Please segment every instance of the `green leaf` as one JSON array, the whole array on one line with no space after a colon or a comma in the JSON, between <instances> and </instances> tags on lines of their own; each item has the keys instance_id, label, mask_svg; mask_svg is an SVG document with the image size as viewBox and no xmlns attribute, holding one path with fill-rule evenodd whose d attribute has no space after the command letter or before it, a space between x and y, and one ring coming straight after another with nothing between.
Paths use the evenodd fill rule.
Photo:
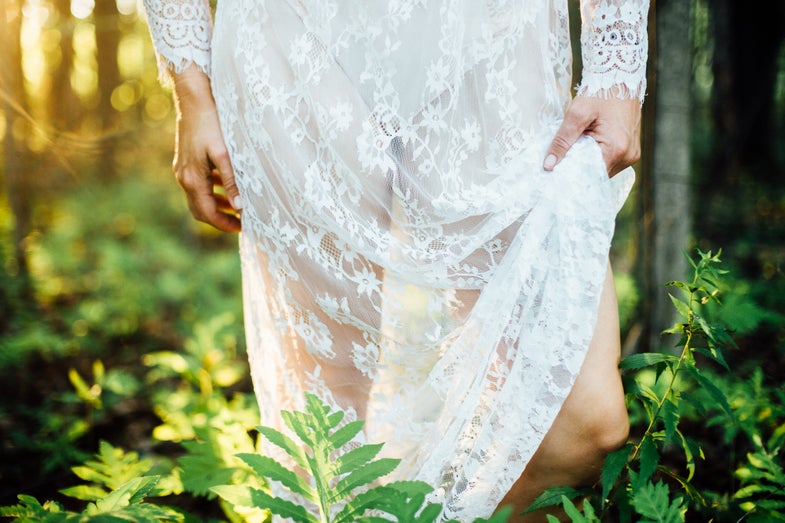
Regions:
<instances>
[{"instance_id":1,"label":"green leaf","mask_svg":"<svg viewBox=\"0 0 785 523\"><path fill-rule=\"evenodd\" d=\"M676 287L682 289L688 293L690 292L690 288L689 287L686 283L679 281L670 281L665 284L666 287Z\"/></svg>"},{"instance_id":2,"label":"green leaf","mask_svg":"<svg viewBox=\"0 0 785 523\"><path fill-rule=\"evenodd\" d=\"M313 449L317 444L313 430L309 425L310 425L309 419L302 413L282 411L281 414L285 424L293 431L302 442Z\"/></svg>"},{"instance_id":3,"label":"green leaf","mask_svg":"<svg viewBox=\"0 0 785 523\"><path fill-rule=\"evenodd\" d=\"M289 518L298 523L319 523L319 518L311 514L303 507L282 499L273 497L266 493L258 489L251 489L251 498L254 506L258 508L267 509L271 512L283 518Z\"/></svg>"},{"instance_id":4,"label":"green leaf","mask_svg":"<svg viewBox=\"0 0 785 523\"><path fill-rule=\"evenodd\" d=\"M421 495L426 495L430 493L435 489L427 483L422 481L399 480L386 484L385 486L405 494L410 497Z\"/></svg>"},{"instance_id":5,"label":"green leaf","mask_svg":"<svg viewBox=\"0 0 785 523\"><path fill-rule=\"evenodd\" d=\"M686 368L689 372L696 380L722 408L732 419L733 413L726 396L712 381L707 378L695 367L690 366Z\"/></svg>"},{"instance_id":6,"label":"green leaf","mask_svg":"<svg viewBox=\"0 0 785 523\"><path fill-rule=\"evenodd\" d=\"M654 484L648 482L633 492L632 504L638 514L650 519L641 520L641 523L683 523L685 510L682 506L682 499L678 498L672 502L669 497L669 491L667 486L661 482Z\"/></svg>"},{"instance_id":7,"label":"green leaf","mask_svg":"<svg viewBox=\"0 0 785 523\"><path fill-rule=\"evenodd\" d=\"M678 361L678 357L670 354L660 353L638 353L625 357L620 363L620 368L624 370L632 370L654 365L665 362L673 362Z\"/></svg>"},{"instance_id":8,"label":"green leaf","mask_svg":"<svg viewBox=\"0 0 785 523\"><path fill-rule=\"evenodd\" d=\"M607 456L605 460L601 475L602 493L602 505L604 508L608 495L613 487L627 464L630 454L631 448L629 444Z\"/></svg>"},{"instance_id":9,"label":"green leaf","mask_svg":"<svg viewBox=\"0 0 785 523\"><path fill-rule=\"evenodd\" d=\"M381 450L384 444L374 444L372 445L364 445L352 450L341 456L335 462L335 474L340 475L348 473L358 468L374 459Z\"/></svg>"},{"instance_id":10,"label":"green leaf","mask_svg":"<svg viewBox=\"0 0 785 523\"><path fill-rule=\"evenodd\" d=\"M681 316L688 320L691 317L692 313L688 304L682 300L673 296L673 295L669 293L669 296L673 305Z\"/></svg>"},{"instance_id":11,"label":"green leaf","mask_svg":"<svg viewBox=\"0 0 785 523\"><path fill-rule=\"evenodd\" d=\"M678 426L678 423L680 418L679 407L673 400L673 398L669 398L664 404L661 412L665 431L665 437L663 443L665 447L672 441Z\"/></svg>"},{"instance_id":12,"label":"green leaf","mask_svg":"<svg viewBox=\"0 0 785 523\"><path fill-rule=\"evenodd\" d=\"M258 475L280 483L293 492L304 496L309 499L313 500L316 496L315 492L307 482L297 474L287 469L272 458L256 454L242 453L237 456L251 467Z\"/></svg>"},{"instance_id":13,"label":"green leaf","mask_svg":"<svg viewBox=\"0 0 785 523\"><path fill-rule=\"evenodd\" d=\"M706 500L699 490L687 479L677 474L667 467L661 465L657 467L659 472L677 481L692 500L703 506L707 506L708 504Z\"/></svg>"},{"instance_id":14,"label":"green leaf","mask_svg":"<svg viewBox=\"0 0 785 523\"><path fill-rule=\"evenodd\" d=\"M254 504L251 493L252 488L242 485L221 485L210 488L212 492L232 505L243 507L254 507Z\"/></svg>"},{"instance_id":15,"label":"green leaf","mask_svg":"<svg viewBox=\"0 0 785 523\"><path fill-rule=\"evenodd\" d=\"M512 514L513 510L511 506L505 506L500 509L496 512L488 519L479 518L474 521L474 523L506 523L509 519Z\"/></svg>"},{"instance_id":16,"label":"green leaf","mask_svg":"<svg viewBox=\"0 0 785 523\"><path fill-rule=\"evenodd\" d=\"M85 501L95 501L103 498L109 493L104 489L98 486L82 485L61 489L59 492L64 495L77 499Z\"/></svg>"},{"instance_id":17,"label":"green leaf","mask_svg":"<svg viewBox=\"0 0 785 523\"><path fill-rule=\"evenodd\" d=\"M640 451L640 469L636 484L632 489L636 489L642 484L648 481L651 477L656 469L659 462L660 457L656 447L651 437L647 437L641 442Z\"/></svg>"},{"instance_id":18,"label":"green leaf","mask_svg":"<svg viewBox=\"0 0 785 523\"><path fill-rule=\"evenodd\" d=\"M592 520L586 518L574 504L572 501L565 496L562 496L562 505L564 509L566 514L570 517L573 523L593 523Z\"/></svg>"},{"instance_id":19,"label":"green leaf","mask_svg":"<svg viewBox=\"0 0 785 523\"><path fill-rule=\"evenodd\" d=\"M333 447L337 449L349 442L361 431L364 425L364 421L360 420L348 423L334 432L329 438L329 440Z\"/></svg>"},{"instance_id":20,"label":"green leaf","mask_svg":"<svg viewBox=\"0 0 785 523\"><path fill-rule=\"evenodd\" d=\"M351 473L339 481L335 488L335 492L330 501L334 502L345 498L357 487L368 484L388 474L394 470L400 462L400 459L384 458L367 464Z\"/></svg>"},{"instance_id":21,"label":"green leaf","mask_svg":"<svg viewBox=\"0 0 785 523\"><path fill-rule=\"evenodd\" d=\"M109 513L131 504L141 502L146 495L150 492L157 482L159 478L158 476L146 476L133 479L125 483L113 491L103 499L97 500L88 513L93 514Z\"/></svg>"},{"instance_id":22,"label":"green leaf","mask_svg":"<svg viewBox=\"0 0 785 523\"><path fill-rule=\"evenodd\" d=\"M708 348L710 349L702 348L694 348L693 350L699 353L716 362L725 368L730 373L730 368L727 362L722 354L720 350L715 347Z\"/></svg>"},{"instance_id":23,"label":"green leaf","mask_svg":"<svg viewBox=\"0 0 785 523\"><path fill-rule=\"evenodd\" d=\"M306 456L301 446L296 443L290 438L284 434L270 427L259 426L257 429L266 439L286 452L295 462L295 463L304 468L307 468Z\"/></svg>"},{"instance_id":24,"label":"green leaf","mask_svg":"<svg viewBox=\"0 0 785 523\"><path fill-rule=\"evenodd\" d=\"M380 504L392 496L397 495L395 491L389 490L384 485L359 494L347 503L335 517L332 523L351 523L360 520L365 520L361 517L369 510L374 509L379 509Z\"/></svg>"},{"instance_id":25,"label":"green leaf","mask_svg":"<svg viewBox=\"0 0 785 523\"><path fill-rule=\"evenodd\" d=\"M562 498L574 499L584 495L588 495L591 491L588 489L577 489L573 487L565 486L559 487L550 487L540 494L524 512L524 514L545 508L555 506L560 506L562 503Z\"/></svg>"}]
</instances>

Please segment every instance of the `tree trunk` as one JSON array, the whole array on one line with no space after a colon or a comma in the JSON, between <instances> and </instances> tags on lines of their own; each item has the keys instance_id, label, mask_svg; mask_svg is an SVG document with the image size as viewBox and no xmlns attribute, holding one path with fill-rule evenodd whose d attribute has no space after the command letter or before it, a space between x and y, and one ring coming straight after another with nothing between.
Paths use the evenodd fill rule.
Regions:
<instances>
[{"instance_id":1,"label":"tree trunk","mask_svg":"<svg viewBox=\"0 0 785 523\"><path fill-rule=\"evenodd\" d=\"M100 98L98 109L102 122L103 132L101 150L99 157L98 172L101 178L110 178L115 174L114 153L117 142L117 113L111 103L111 97L114 90L120 83L120 78L118 65L119 29L119 13L117 9L115 0L97 0L95 6L94 13L96 28L98 86Z\"/></svg>"},{"instance_id":2,"label":"tree trunk","mask_svg":"<svg viewBox=\"0 0 785 523\"><path fill-rule=\"evenodd\" d=\"M22 73L22 60L20 44L21 20L21 6L17 0L4 0L4 9L0 10L0 47L3 55L0 64L0 95L3 101L3 114L6 130L3 140L3 174L6 193L14 219L13 240L14 251L13 255L14 271L20 279L22 297L32 297L32 292L24 243L31 230L31 193L28 173L30 154L22 137L27 136L27 132L18 132L22 129L29 129L27 106Z\"/></svg>"},{"instance_id":3,"label":"tree trunk","mask_svg":"<svg viewBox=\"0 0 785 523\"><path fill-rule=\"evenodd\" d=\"M74 61L73 38L74 19L70 11L71 0L53 0L53 7L58 16L58 26L61 33L59 49L60 55L60 62L53 72L51 84L51 91L48 98L48 114L51 125L56 131L65 132L77 131L79 123L79 111L81 104L71 85L71 75Z\"/></svg>"},{"instance_id":4,"label":"tree trunk","mask_svg":"<svg viewBox=\"0 0 785 523\"><path fill-rule=\"evenodd\" d=\"M645 167L644 214L646 243L644 256L649 267L645 284L645 299L648 309L648 336L649 350L657 350L662 343L659 332L671 325L675 318L674 310L668 297L668 289L662 286L667 281L686 278L689 266L683 254L691 231L691 200L689 180L690 166L690 142L691 42L690 38L691 2L686 0L660 0L654 5L656 20L656 33L654 51L657 84L648 100L654 111L653 145Z\"/></svg>"}]
</instances>

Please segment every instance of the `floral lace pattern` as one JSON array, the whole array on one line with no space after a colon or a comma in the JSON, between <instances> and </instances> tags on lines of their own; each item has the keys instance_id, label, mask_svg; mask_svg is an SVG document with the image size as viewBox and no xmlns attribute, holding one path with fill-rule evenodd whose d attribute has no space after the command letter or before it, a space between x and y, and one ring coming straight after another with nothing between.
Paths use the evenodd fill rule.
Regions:
<instances>
[{"instance_id":1,"label":"floral lace pattern","mask_svg":"<svg viewBox=\"0 0 785 523\"><path fill-rule=\"evenodd\" d=\"M566 3L560 0L368 0L236 0L219 3L212 52L212 87L243 202L241 248L247 344L255 390L267 424L281 428L279 410L301 409L305 391L365 422L365 438L386 443L382 453L404 459L391 479L419 479L437 487L431 499L444 504L443 520L488 517L523 470L555 418L580 369L593 333L616 214L634 178L629 169L609 180L599 148L589 137L581 139L551 174L542 170L543 156L570 99L570 55Z\"/></svg>"},{"instance_id":2,"label":"floral lace pattern","mask_svg":"<svg viewBox=\"0 0 785 523\"><path fill-rule=\"evenodd\" d=\"M646 86L646 67L648 51L647 24L648 0L637 4L620 0L591 0L582 3L583 24L581 38L583 66L582 81L578 89L579 93L593 96L633 98L638 97L642 104Z\"/></svg>"},{"instance_id":3,"label":"floral lace pattern","mask_svg":"<svg viewBox=\"0 0 785 523\"><path fill-rule=\"evenodd\" d=\"M201 70L209 74L210 70L210 47L213 28L209 0L144 0L145 12L158 57L162 80L168 80L169 71L181 72L191 64L195 64Z\"/></svg>"}]
</instances>

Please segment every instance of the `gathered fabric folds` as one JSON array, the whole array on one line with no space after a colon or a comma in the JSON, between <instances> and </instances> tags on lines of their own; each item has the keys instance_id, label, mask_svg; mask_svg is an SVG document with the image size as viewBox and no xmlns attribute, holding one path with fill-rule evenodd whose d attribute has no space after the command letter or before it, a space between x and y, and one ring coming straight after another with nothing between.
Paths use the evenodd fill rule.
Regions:
<instances>
[{"instance_id":1,"label":"gathered fabric folds","mask_svg":"<svg viewBox=\"0 0 785 523\"><path fill-rule=\"evenodd\" d=\"M616 215L633 181L631 169L609 179L598 144L583 136L552 173L542 170L543 158L571 96L571 56L566 2L558 0L237 0L218 2L209 68L214 96L243 201L241 245L246 333L254 385L266 424L283 430L280 410L303 409L306 391L366 422L364 438L385 444L383 454L403 461L388 479L419 479L437 488L430 499L444 504L443 517L465 521L489 515L520 475L556 417L578 374L592 338ZM645 67L645 7L642 2L584 1L584 16L595 20L588 38L607 53L591 65L601 82L580 87L602 97L612 90L635 98L643 93L640 67Z\"/></svg>"}]
</instances>

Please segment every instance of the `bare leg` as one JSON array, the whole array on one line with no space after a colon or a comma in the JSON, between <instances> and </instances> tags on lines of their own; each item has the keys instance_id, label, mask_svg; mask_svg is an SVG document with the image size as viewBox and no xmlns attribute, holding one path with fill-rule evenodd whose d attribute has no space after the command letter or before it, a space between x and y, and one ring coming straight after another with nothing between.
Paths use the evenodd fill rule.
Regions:
<instances>
[{"instance_id":1,"label":"bare leg","mask_svg":"<svg viewBox=\"0 0 785 523\"><path fill-rule=\"evenodd\" d=\"M620 352L618 308L611 270L609 266L600 302L598 321L584 364L573 388L551 428L519 479L499 505L514 505L513 516L510 521L531 523L545 521L545 514L538 512L522 517L518 516L544 490L553 486L583 486L591 484L597 480L606 456L624 444L628 436L629 424L618 367Z\"/></svg>"}]
</instances>

